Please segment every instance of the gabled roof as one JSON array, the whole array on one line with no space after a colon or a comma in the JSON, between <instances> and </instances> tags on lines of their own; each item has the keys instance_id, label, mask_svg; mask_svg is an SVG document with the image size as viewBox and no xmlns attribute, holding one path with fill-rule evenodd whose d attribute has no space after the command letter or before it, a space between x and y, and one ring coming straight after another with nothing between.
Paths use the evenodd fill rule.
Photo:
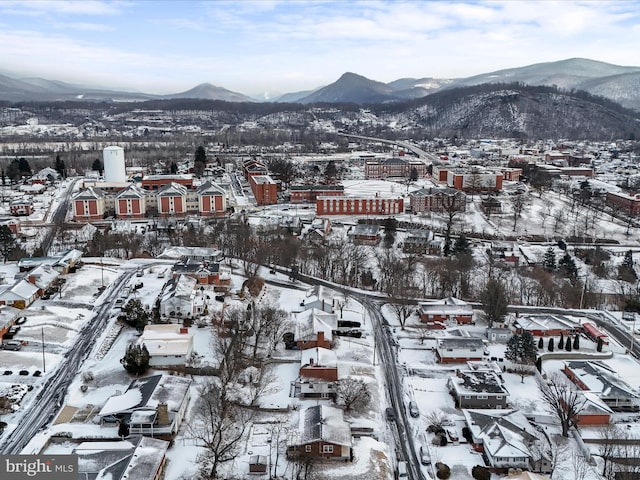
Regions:
<instances>
[{"instance_id":1,"label":"gabled roof","mask_svg":"<svg viewBox=\"0 0 640 480\"><path fill-rule=\"evenodd\" d=\"M143 199L146 194L144 190L136 185L133 184L117 193L116 198L119 199Z\"/></svg>"},{"instance_id":2,"label":"gabled roof","mask_svg":"<svg viewBox=\"0 0 640 480\"><path fill-rule=\"evenodd\" d=\"M337 329L337 314L330 314L315 308L301 312L297 316L296 331L296 340L307 340L314 336L319 332L323 332L325 337L328 341L332 340L333 331Z\"/></svg>"},{"instance_id":3,"label":"gabled roof","mask_svg":"<svg viewBox=\"0 0 640 480\"><path fill-rule=\"evenodd\" d=\"M602 398L622 398L639 399L638 394L622 379L618 375L615 371L602 362L598 361L585 361L574 360L565 362L566 367L572 371L576 376L590 391L598 394Z\"/></svg>"},{"instance_id":4,"label":"gabled roof","mask_svg":"<svg viewBox=\"0 0 640 480\"><path fill-rule=\"evenodd\" d=\"M164 186L158 190L157 195L158 197L173 196L187 196L187 188L180 184L172 182Z\"/></svg>"},{"instance_id":5,"label":"gabled roof","mask_svg":"<svg viewBox=\"0 0 640 480\"><path fill-rule=\"evenodd\" d=\"M526 444L537 439L539 434L520 410L472 410L464 409L463 413L468 427L471 431L474 440L482 443L485 450L493 457L513 458L530 457L531 453Z\"/></svg>"},{"instance_id":6,"label":"gabled roof","mask_svg":"<svg viewBox=\"0 0 640 480\"><path fill-rule=\"evenodd\" d=\"M171 298L177 297L178 298L189 299L193 293L197 284L197 280L187 275L181 274L176 277L172 278L166 283L161 295L161 300L166 301Z\"/></svg>"},{"instance_id":7,"label":"gabled roof","mask_svg":"<svg viewBox=\"0 0 640 480\"><path fill-rule=\"evenodd\" d=\"M301 351L301 365L302 367L310 365L312 361L314 366L330 368L337 368L337 356L335 352L321 347L317 347Z\"/></svg>"},{"instance_id":8,"label":"gabled roof","mask_svg":"<svg viewBox=\"0 0 640 480\"><path fill-rule=\"evenodd\" d=\"M221 187L211 181L208 181L201 185L197 189L197 193L200 195L225 195L226 193Z\"/></svg>"},{"instance_id":9,"label":"gabled roof","mask_svg":"<svg viewBox=\"0 0 640 480\"><path fill-rule=\"evenodd\" d=\"M353 229L350 234L353 236L378 236L380 229L380 225L364 224L357 224Z\"/></svg>"},{"instance_id":10,"label":"gabled roof","mask_svg":"<svg viewBox=\"0 0 640 480\"><path fill-rule=\"evenodd\" d=\"M28 277L33 279L33 284L42 289L46 288L61 274L49 265L40 265L30 272L29 271Z\"/></svg>"},{"instance_id":11,"label":"gabled roof","mask_svg":"<svg viewBox=\"0 0 640 480\"><path fill-rule=\"evenodd\" d=\"M73 200L95 200L105 198L106 196L105 192L100 189L96 187L88 187L79 192L73 196Z\"/></svg>"},{"instance_id":12,"label":"gabled roof","mask_svg":"<svg viewBox=\"0 0 640 480\"><path fill-rule=\"evenodd\" d=\"M468 371L457 371L455 376L450 377L451 382L455 387L456 391L460 394L472 394L477 393L502 395L506 396L510 393L504 387L495 372L486 370L475 371L470 370Z\"/></svg>"},{"instance_id":13,"label":"gabled roof","mask_svg":"<svg viewBox=\"0 0 640 480\"><path fill-rule=\"evenodd\" d=\"M0 297L4 300L14 301L18 300L27 300L31 298L38 293L38 287L25 280L20 280L0 293Z\"/></svg>"},{"instance_id":14,"label":"gabled roof","mask_svg":"<svg viewBox=\"0 0 640 480\"><path fill-rule=\"evenodd\" d=\"M443 299L424 302L420 304L420 311L424 313L433 312L447 314L473 314L473 307L468 303L454 297L448 297Z\"/></svg>"},{"instance_id":15,"label":"gabled roof","mask_svg":"<svg viewBox=\"0 0 640 480\"><path fill-rule=\"evenodd\" d=\"M339 408L323 405L317 405L306 409L301 414L301 418L299 427L300 431L299 444L303 444L312 443L320 441L351 447L352 443L350 427L343 419L343 411Z\"/></svg>"}]
</instances>

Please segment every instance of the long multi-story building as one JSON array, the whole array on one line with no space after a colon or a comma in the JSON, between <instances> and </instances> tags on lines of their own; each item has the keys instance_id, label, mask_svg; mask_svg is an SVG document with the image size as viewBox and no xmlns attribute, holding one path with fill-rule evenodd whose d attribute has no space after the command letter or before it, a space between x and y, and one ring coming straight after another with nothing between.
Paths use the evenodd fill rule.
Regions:
<instances>
[{"instance_id":1,"label":"long multi-story building","mask_svg":"<svg viewBox=\"0 0 640 480\"><path fill-rule=\"evenodd\" d=\"M168 183L158 190L144 190L136 185L132 185L115 193L107 193L96 187L89 187L81 191L74 196L72 201L73 209L73 217L75 221L95 221L104 219L108 214L120 219L141 219L153 215L164 217L183 217L189 214L194 214L206 216L221 215L225 213L227 208L226 193L222 188L212 182L208 181L193 190L181 184L175 183Z\"/></svg>"},{"instance_id":2,"label":"long multi-story building","mask_svg":"<svg viewBox=\"0 0 640 480\"><path fill-rule=\"evenodd\" d=\"M428 187L409 193L409 200L412 211L416 213L429 212L436 212L440 213L454 211L465 211L466 207L466 195L462 192L453 188L443 187Z\"/></svg>"},{"instance_id":3,"label":"long multi-story building","mask_svg":"<svg viewBox=\"0 0 640 480\"><path fill-rule=\"evenodd\" d=\"M638 215L640 212L640 194L633 195L622 192L606 192L606 202L613 206L621 209L632 215Z\"/></svg>"},{"instance_id":4,"label":"long multi-story building","mask_svg":"<svg viewBox=\"0 0 640 480\"><path fill-rule=\"evenodd\" d=\"M411 173L415 169L417 176L422 177L427 174L428 165L420 160L408 160L398 157L393 157L382 160L371 160L366 162L365 167L365 179L382 179L392 177L402 177L400 178L410 177Z\"/></svg>"},{"instance_id":5,"label":"long multi-story building","mask_svg":"<svg viewBox=\"0 0 640 480\"><path fill-rule=\"evenodd\" d=\"M340 185L292 185L290 188L290 203L311 203L316 201L317 197L324 196L340 196L344 195L344 186Z\"/></svg>"},{"instance_id":6,"label":"long multi-story building","mask_svg":"<svg viewBox=\"0 0 640 480\"><path fill-rule=\"evenodd\" d=\"M316 214L320 216L323 215L389 215L404 213L404 200L400 198L365 197L357 196L321 196L316 199Z\"/></svg>"}]
</instances>

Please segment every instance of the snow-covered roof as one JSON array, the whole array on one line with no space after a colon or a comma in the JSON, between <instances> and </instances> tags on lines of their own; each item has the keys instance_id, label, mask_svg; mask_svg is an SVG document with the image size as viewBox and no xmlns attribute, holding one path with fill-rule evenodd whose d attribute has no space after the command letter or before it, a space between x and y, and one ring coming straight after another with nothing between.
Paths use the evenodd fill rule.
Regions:
<instances>
[{"instance_id":1,"label":"snow-covered roof","mask_svg":"<svg viewBox=\"0 0 640 480\"><path fill-rule=\"evenodd\" d=\"M0 299L5 300L11 301L20 300L27 300L33 297L38 291L38 287L32 284L25 280L20 280L0 293Z\"/></svg>"},{"instance_id":2,"label":"snow-covered roof","mask_svg":"<svg viewBox=\"0 0 640 480\"><path fill-rule=\"evenodd\" d=\"M319 332L323 332L325 337L328 341L332 340L333 331L337 329L337 315L328 313L318 309L315 308L301 312L297 315L296 332L296 340L304 340L316 335Z\"/></svg>"},{"instance_id":3,"label":"snow-covered roof","mask_svg":"<svg viewBox=\"0 0 640 480\"><path fill-rule=\"evenodd\" d=\"M139 405L142 400L142 394L140 389L135 388L128 390L123 394L110 397L102 408L98 415L99 416L104 416L111 415L132 409Z\"/></svg>"},{"instance_id":4,"label":"snow-covered roof","mask_svg":"<svg viewBox=\"0 0 640 480\"><path fill-rule=\"evenodd\" d=\"M625 382L619 376L614 370L602 362L596 361L587 361L573 360L565 363L565 367L572 371L578 380L592 392L598 393L601 398L623 398L638 399L637 393Z\"/></svg>"},{"instance_id":5,"label":"snow-covered roof","mask_svg":"<svg viewBox=\"0 0 640 480\"><path fill-rule=\"evenodd\" d=\"M352 443L350 427L343 419L343 411L339 408L323 405L317 405L308 408L301 413L301 419L299 427L299 436L298 444L303 444L322 441L351 447Z\"/></svg>"},{"instance_id":6,"label":"snow-covered roof","mask_svg":"<svg viewBox=\"0 0 640 480\"><path fill-rule=\"evenodd\" d=\"M189 354L192 348L193 342L193 334L187 333L180 333L179 325L177 329L162 329L152 327L169 327L174 325L147 325L138 340L138 344L144 344L148 351L150 356L185 356Z\"/></svg>"},{"instance_id":7,"label":"snow-covered roof","mask_svg":"<svg viewBox=\"0 0 640 480\"><path fill-rule=\"evenodd\" d=\"M337 367L337 356L335 352L321 347L317 347L301 351L301 366L312 365L326 367Z\"/></svg>"},{"instance_id":8,"label":"snow-covered roof","mask_svg":"<svg viewBox=\"0 0 640 480\"><path fill-rule=\"evenodd\" d=\"M455 376L450 377L450 381L459 395L467 395L480 393L485 394L508 396L509 393L503 385L497 375L493 371L483 370L475 371L472 370L468 371L457 371Z\"/></svg>"},{"instance_id":9,"label":"snow-covered roof","mask_svg":"<svg viewBox=\"0 0 640 480\"><path fill-rule=\"evenodd\" d=\"M448 297L443 299L424 302L420 304L420 311L425 314L430 313L457 314L473 314L473 307L465 301L452 297Z\"/></svg>"}]
</instances>

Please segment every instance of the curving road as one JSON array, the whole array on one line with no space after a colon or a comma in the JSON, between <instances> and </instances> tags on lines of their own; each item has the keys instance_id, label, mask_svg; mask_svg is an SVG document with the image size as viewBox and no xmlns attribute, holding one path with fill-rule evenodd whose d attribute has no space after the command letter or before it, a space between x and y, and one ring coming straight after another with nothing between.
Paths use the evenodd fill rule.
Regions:
<instances>
[{"instance_id":1,"label":"curving road","mask_svg":"<svg viewBox=\"0 0 640 480\"><path fill-rule=\"evenodd\" d=\"M5 454L19 454L36 433L53 420L55 415L61 407L69 385L80 369L83 362L90 353L96 341L101 335L108 324L112 308L122 289L133 275L135 270L124 273L113 282L105 295L104 301L93 309L94 314L79 333L76 343L65 355L65 359L61 361L56 371L51 374L36 397L23 414L17 427L5 438L0 446L0 453Z\"/></svg>"}]
</instances>

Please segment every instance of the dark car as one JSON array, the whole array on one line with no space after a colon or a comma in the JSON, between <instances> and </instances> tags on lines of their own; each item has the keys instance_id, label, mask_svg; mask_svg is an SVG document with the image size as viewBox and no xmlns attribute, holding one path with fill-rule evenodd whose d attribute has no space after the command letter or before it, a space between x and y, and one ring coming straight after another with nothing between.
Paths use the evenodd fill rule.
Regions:
<instances>
[{"instance_id":1,"label":"dark car","mask_svg":"<svg viewBox=\"0 0 640 480\"><path fill-rule=\"evenodd\" d=\"M387 421L395 421L395 413L392 407L387 407L385 411L385 413Z\"/></svg>"}]
</instances>

